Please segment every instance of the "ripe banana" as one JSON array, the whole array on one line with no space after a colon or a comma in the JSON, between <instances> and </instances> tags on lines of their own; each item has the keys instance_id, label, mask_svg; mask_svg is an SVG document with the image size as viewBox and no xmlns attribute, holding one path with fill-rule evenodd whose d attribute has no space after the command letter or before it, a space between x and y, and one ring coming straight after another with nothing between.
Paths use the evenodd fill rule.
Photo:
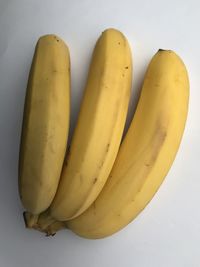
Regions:
<instances>
[{"instance_id":1,"label":"ripe banana","mask_svg":"<svg viewBox=\"0 0 200 267\"><path fill-rule=\"evenodd\" d=\"M87 209L96 198L102 189L110 172L117 154L123 133L126 118L130 96L132 70L131 53L128 42L122 33L114 29L108 29L102 33L95 46L84 95L76 127L68 155L64 164L60 183L55 197L50 207L50 215L57 220L64 221L77 216Z\"/></svg>"},{"instance_id":2,"label":"ripe banana","mask_svg":"<svg viewBox=\"0 0 200 267\"><path fill-rule=\"evenodd\" d=\"M88 210L78 217L70 221L66 222L67 227L80 236L93 239L98 238L102 238L111 235L121 229L134 219L145 207L158 189L172 164L178 149L184 129L188 109L189 89L189 83L186 69L182 61L173 51L166 50L159 50L152 60L148 68L136 112L127 134L122 144L112 170L105 186L94 203L90 206Z\"/></svg>"},{"instance_id":3,"label":"ripe banana","mask_svg":"<svg viewBox=\"0 0 200 267\"><path fill-rule=\"evenodd\" d=\"M28 82L24 111L19 162L19 191L21 200L25 208L28 212L25 213L25 219L27 226L32 227L37 220L37 215L47 209L51 203L55 195L60 177L63 162L66 148L69 124L70 102L70 67L69 52L67 47L63 41L58 37L54 35L47 35L40 38L36 46Z\"/></svg>"}]
</instances>

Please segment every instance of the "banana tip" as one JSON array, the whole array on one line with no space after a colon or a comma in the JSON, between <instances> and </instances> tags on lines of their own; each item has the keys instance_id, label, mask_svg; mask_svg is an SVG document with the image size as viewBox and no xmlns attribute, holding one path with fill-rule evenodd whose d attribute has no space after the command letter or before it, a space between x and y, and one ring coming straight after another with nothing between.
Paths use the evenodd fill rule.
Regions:
<instances>
[{"instance_id":1,"label":"banana tip","mask_svg":"<svg viewBox=\"0 0 200 267\"><path fill-rule=\"evenodd\" d=\"M28 225L26 217L26 212L23 212L23 217L26 229L27 228L29 228Z\"/></svg>"},{"instance_id":2,"label":"banana tip","mask_svg":"<svg viewBox=\"0 0 200 267\"><path fill-rule=\"evenodd\" d=\"M158 52L167 52L172 53L174 51L167 49L159 49Z\"/></svg>"}]
</instances>

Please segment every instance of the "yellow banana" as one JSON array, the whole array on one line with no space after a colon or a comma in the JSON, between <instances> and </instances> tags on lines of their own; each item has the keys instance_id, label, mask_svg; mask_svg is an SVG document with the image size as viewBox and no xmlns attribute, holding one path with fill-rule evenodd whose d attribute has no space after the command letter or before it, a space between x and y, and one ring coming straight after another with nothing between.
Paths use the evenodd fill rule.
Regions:
<instances>
[{"instance_id":1,"label":"yellow banana","mask_svg":"<svg viewBox=\"0 0 200 267\"><path fill-rule=\"evenodd\" d=\"M93 239L98 238L102 238L111 235L121 229L134 219L146 206L160 186L170 167L173 162L179 146L183 132L187 115L189 94L189 83L186 69L182 61L173 51L166 50L159 50L152 60L148 68L136 112L127 134L122 144L112 170L105 186L94 203L90 206L88 210L78 217L70 221L66 222L67 227L80 236Z\"/></svg>"},{"instance_id":2,"label":"yellow banana","mask_svg":"<svg viewBox=\"0 0 200 267\"><path fill-rule=\"evenodd\" d=\"M50 208L50 213L52 217L60 221L64 221L77 216L89 207L96 198L102 189L111 170L118 151L122 136L126 118L130 96L132 69L131 54L128 42L122 33L114 29L109 29L103 32L96 44L93 55L84 95L75 131L69 153L64 164L60 183L54 200Z\"/></svg>"},{"instance_id":3,"label":"yellow banana","mask_svg":"<svg viewBox=\"0 0 200 267\"><path fill-rule=\"evenodd\" d=\"M67 47L63 41L58 37L54 35L47 35L41 37L37 43L30 72L25 103L23 124L21 140L19 167L19 193L23 204L28 213L25 213L25 219L27 226L31 227L37 220L37 215L47 209L51 203L55 195L60 177L63 162L66 148L69 124L70 102L70 67L69 52Z\"/></svg>"}]
</instances>

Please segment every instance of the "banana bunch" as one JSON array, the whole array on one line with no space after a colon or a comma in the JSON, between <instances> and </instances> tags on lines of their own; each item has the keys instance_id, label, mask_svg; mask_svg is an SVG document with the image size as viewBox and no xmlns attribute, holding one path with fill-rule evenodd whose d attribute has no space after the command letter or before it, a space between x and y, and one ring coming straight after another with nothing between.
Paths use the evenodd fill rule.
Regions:
<instances>
[{"instance_id":1,"label":"banana bunch","mask_svg":"<svg viewBox=\"0 0 200 267\"><path fill-rule=\"evenodd\" d=\"M60 40L60 47L55 43L50 45L54 40L52 36L44 37L44 47L37 45L31 70L25 106L20 157L19 180L20 195L26 211L25 220L27 226L44 232L48 235L54 235L58 230L66 228L83 237L93 239L106 237L115 233L132 221L145 207L153 197L167 174L174 160L180 144L184 129L188 111L189 89L189 82L186 67L177 54L170 50L159 50L152 59L147 70L137 107L128 131L122 141L122 136L126 119L130 94L132 70L131 54L128 42L122 33L114 29L108 29L102 33L96 44L93 54L86 85L77 123L70 147L64 161L64 155L69 124L69 55L66 47ZM57 76L50 72L51 67L58 63L57 68ZM50 142L48 137L51 133L54 128L54 134ZM51 85L45 79L47 75L52 81ZM58 77L62 67L62 62L66 66ZM51 95L56 93L56 97L50 101ZM48 45L55 48L48 51ZM61 92L56 91L58 85ZM55 49L61 49L60 53Z\"/></svg>"}]
</instances>

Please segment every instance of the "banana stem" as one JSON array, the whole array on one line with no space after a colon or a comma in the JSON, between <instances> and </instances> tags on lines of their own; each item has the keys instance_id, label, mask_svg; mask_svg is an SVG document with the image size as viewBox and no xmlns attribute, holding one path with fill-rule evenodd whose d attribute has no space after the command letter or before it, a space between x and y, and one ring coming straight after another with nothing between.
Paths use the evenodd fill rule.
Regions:
<instances>
[{"instance_id":1,"label":"banana stem","mask_svg":"<svg viewBox=\"0 0 200 267\"><path fill-rule=\"evenodd\" d=\"M53 236L57 233L56 232L65 228L66 228L64 222L61 222L57 221L53 218L51 216L48 210L47 210L39 215L35 215L27 211L23 213L24 221L27 228L31 228L39 231L42 232L46 233L46 236Z\"/></svg>"},{"instance_id":2,"label":"banana stem","mask_svg":"<svg viewBox=\"0 0 200 267\"><path fill-rule=\"evenodd\" d=\"M48 227L49 226L54 223L57 222L50 214L49 210L46 210L46 211L40 214L37 222L37 228L38 228L43 231L45 231Z\"/></svg>"},{"instance_id":3,"label":"banana stem","mask_svg":"<svg viewBox=\"0 0 200 267\"><path fill-rule=\"evenodd\" d=\"M24 223L25 221L25 226L28 228L34 228L37 223L38 217L40 215L35 215L31 213L26 211L26 212L23 213Z\"/></svg>"},{"instance_id":4,"label":"banana stem","mask_svg":"<svg viewBox=\"0 0 200 267\"><path fill-rule=\"evenodd\" d=\"M46 235L47 236L54 236L59 230L66 229L66 227L64 223L65 222L61 222L57 221L48 226L46 230L45 229Z\"/></svg>"}]
</instances>

